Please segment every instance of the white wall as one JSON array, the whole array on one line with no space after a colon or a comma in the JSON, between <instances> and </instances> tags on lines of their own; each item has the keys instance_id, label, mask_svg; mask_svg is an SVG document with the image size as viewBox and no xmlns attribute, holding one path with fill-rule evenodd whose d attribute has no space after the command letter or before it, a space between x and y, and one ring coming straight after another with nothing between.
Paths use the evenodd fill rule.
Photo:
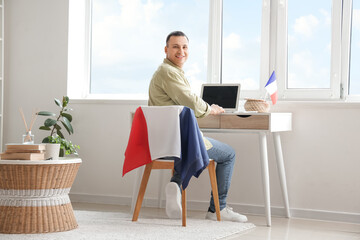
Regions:
<instances>
[{"instance_id":1,"label":"white wall","mask_svg":"<svg viewBox=\"0 0 360 240\"><path fill-rule=\"evenodd\" d=\"M290 205L294 216L360 222L360 152L358 135L360 131L360 104L324 103L279 103L271 111L293 112L293 131L282 134L283 149L287 174ZM5 11L5 95L4 142L20 142L24 129L18 108L22 107L29 118L32 109L37 108L41 110L57 110L52 100L55 97L60 98L66 94L67 59L67 20L68 2L55 0L7 0ZM130 125L130 113L138 106L114 101L109 103L96 101L88 103L73 101L75 135L70 139L81 146L80 154L83 162L71 192L74 200L82 201L129 204L135 177L133 171L122 178L123 155L127 144ZM211 134L211 136L228 143L234 147L237 153L237 160L228 202L240 211L263 214L263 199L261 182L258 139L256 135ZM192 179L188 191L189 207L206 209L209 196L209 186L207 172L198 179ZM283 215L281 208L283 206L273 151L269 153L270 169L271 197L273 213ZM157 197L157 182L159 175L155 173L150 180L150 184L146 196L149 205L154 205L153 199ZM37 143L46 135L37 129L44 119L39 117L33 130ZM270 138L268 145L272 150L273 144Z\"/></svg>"},{"instance_id":2,"label":"white wall","mask_svg":"<svg viewBox=\"0 0 360 240\"><path fill-rule=\"evenodd\" d=\"M9 1L5 1L5 35L4 39L5 49L5 79L4 83L5 87L4 112L4 142L17 142L21 141L21 137L25 130L18 110L21 106L29 122L31 117L32 110L36 108L40 110L46 110L55 105L53 101L54 96L59 98L66 94L67 64L67 28L68 22L67 15L68 5L67 1L48 0L50 1L36 0L29 1L19 0L13 0ZM35 130L36 140L40 141L39 135ZM37 124L44 120L39 117Z\"/></svg>"}]
</instances>

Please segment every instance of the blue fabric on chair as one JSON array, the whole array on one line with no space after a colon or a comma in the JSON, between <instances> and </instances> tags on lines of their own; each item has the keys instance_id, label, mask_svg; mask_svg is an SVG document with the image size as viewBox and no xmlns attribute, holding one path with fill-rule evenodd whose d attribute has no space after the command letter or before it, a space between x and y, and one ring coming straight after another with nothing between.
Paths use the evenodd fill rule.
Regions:
<instances>
[{"instance_id":1,"label":"blue fabric on chair","mask_svg":"<svg viewBox=\"0 0 360 240\"><path fill-rule=\"evenodd\" d=\"M174 167L176 172L181 174L182 184L182 188L184 189L187 187L192 176L198 177L201 173L207 166L209 163L209 159L205 145L195 116L193 110L185 106L180 115L181 146L181 159L175 159Z\"/></svg>"}]
</instances>

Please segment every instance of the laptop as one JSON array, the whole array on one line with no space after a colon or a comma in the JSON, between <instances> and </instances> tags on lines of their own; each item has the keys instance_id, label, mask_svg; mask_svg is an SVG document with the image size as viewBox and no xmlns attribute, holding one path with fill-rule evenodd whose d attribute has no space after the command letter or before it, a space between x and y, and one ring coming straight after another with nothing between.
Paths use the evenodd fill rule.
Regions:
<instances>
[{"instance_id":1,"label":"laptop","mask_svg":"<svg viewBox=\"0 0 360 240\"><path fill-rule=\"evenodd\" d=\"M240 84L203 84L201 90L201 98L210 105L212 104L216 104L224 108L225 112L231 113L239 111L238 110L239 101L240 95Z\"/></svg>"}]
</instances>

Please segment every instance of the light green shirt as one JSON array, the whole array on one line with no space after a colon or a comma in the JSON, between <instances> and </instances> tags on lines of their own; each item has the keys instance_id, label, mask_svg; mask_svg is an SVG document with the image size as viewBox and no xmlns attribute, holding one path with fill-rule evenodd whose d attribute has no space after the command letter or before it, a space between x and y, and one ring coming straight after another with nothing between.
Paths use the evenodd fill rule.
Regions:
<instances>
[{"instance_id":1,"label":"light green shirt","mask_svg":"<svg viewBox=\"0 0 360 240\"><path fill-rule=\"evenodd\" d=\"M159 67L153 76L149 86L149 95L148 106L157 106L180 105L186 106L190 108L194 111L196 117L201 118L206 116L210 114L211 109L208 103L204 101L198 96L191 91L190 85L186 78L182 69L178 67L170 61L168 59L164 59L163 63ZM205 138L204 139L206 149L210 149L212 146L210 142Z\"/></svg>"}]
</instances>

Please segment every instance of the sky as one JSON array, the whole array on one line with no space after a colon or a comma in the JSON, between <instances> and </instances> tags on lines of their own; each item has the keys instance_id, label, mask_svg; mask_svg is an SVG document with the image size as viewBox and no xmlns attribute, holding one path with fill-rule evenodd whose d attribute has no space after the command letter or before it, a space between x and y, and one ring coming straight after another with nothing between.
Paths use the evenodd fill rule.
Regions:
<instances>
[{"instance_id":1,"label":"sky","mask_svg":"<svg viewBox=\"0 0 360 240\"><path fill-rule=\"evenodd\" d=\"M351 56L350 77L350 89L349 93L352 95L360 95L360 70L359 66L360 60L360 2L359 0L355 1L353 1L353 10L352 31L352 39Z\"/></svg>"},{"instance_id":2,"label":"sky","mask_svg":"<svg viewBox=\"0 0 360 240\"><path fill-rule=\"evenodd\" d=\"M331 48L331 0L320 0L316 1L306 0L301 1L288 1L288 88L330 88L330 70Z\"/></svg>"},{"instance_id":3,"label":"sky","mask_svg":"<svg viewBox=\"0 0 360 240\"><path fill-rule=\"evenodd\" d=\"M189 38L189 57L184 69L186 75L195 92L199 94L202 83L206 82L208 41L209 13L209 0L93 0L92 31L92 48L91 93L105 93L122 94L123 98L147 99L147 89L153 73L162 62L165 56L164 50L166 37L171 31L182 30ZM331 24L331 0L303 0L301 1L288 1L288 88L330 88ZM242 83L242 89L259 89L260 53L262 1L234 0L224 0L223 7L223 44L222 77L223 83ZM360 61L360 10L359 1L354 1L354 10L351 58L352 64ZM352 67L350 71L352 94L360 94L359 68Z\"/></svg>"},{"instance_id":4,"label":"sky","mask_svg":"<svg viewBox=\"0 0 360 240\"><path fill-rule=\"evenodd\" d=\"M153 0L149 1L133 0L129 1L123 0L94 0L93 12L92 69L91 89L92 93L124 93L130 95L143 92L143 97L147 99L147 89L152 76L165 57L164 48L167 35L171 32L177 30L183 31L189 38L189 59L183 68L191 84L199 86L206 81L207 65L207 51L209 11L208 1L200 0Z\"/></svg>"}]
</instances>

